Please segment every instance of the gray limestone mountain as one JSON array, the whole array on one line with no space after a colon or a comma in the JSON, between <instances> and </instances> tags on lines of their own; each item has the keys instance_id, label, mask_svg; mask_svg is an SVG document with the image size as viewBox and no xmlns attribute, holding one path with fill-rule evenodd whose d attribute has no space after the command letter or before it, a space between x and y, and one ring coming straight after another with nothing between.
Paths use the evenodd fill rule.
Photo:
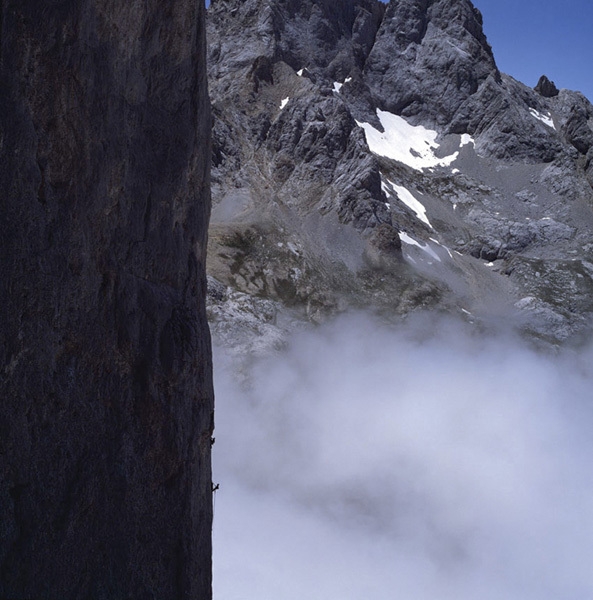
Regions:
<instances>
[{"instance_id":1,"label":"gray limestone mountain","mask_svg":"<svg viewBox=\"0 0 593 600\"><path fill-rule=\"evenodd\" d=\"M551 343L576 339L589 328L593 305L593 107L581 93L559 90L544 76L534 90L499 71L482 28L482 16L469 0L340 0L214 0L208 12L209 81L214 117L213 142L213 208L209 245L212 329L224 341L243 340L239 347L278 342L282 328L295 317L316 320L347 308L370 307L387 315L400 315L424 308L444 310L481 323L498 316Z\"/></svg>"}]
</instances>

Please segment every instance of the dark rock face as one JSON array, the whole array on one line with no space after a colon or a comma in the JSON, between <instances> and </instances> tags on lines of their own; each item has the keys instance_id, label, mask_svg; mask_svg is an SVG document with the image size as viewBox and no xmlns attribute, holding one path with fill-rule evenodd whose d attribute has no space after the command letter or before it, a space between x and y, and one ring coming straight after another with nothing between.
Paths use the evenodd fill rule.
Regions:
<instances>
[{"instance_id":1,"label":"dark rock face","mask_svg":"<svg viewBox=\"0 0 593 600\"><path fill-rule=\"evenodd\" d=\"M259 1L213 0L208 18L215 27L227 26L227 38L210 39L211 68L215 71L224 61L224 68L241 68L256 61L261 56L266 56L272 63L282 60L296 70L306 63L310 72L315 73L318 69L327 70L336 78L344 78L353 67L361 68L374 42L374 38L385 10L383 4L374 0L319 0L314 2L298 0L265 0ZM248 38L250 43L247 45L240 43Z\"/></svg>"},{"instance_id":2,"label":"dark rock face","mask_svg":"<svg viewBox=\"0 0 593 600\"><path fill-rule=\"evenodd\" d=\"M211 594L211 482L210 453L213 410L209 332L205 315L205 247L209 213L210 116L206 82L203 4L184 0L114 3L101 0L54 2L7 0L0 5L0 110L2 129L0 167L1 213L0 300L0 597L8 599L209 598Z\"/></svg>"},{"instance_id":3,"label":"dark rock face","mask_svg":"<svg viewBox=\"0 0 593 600\"><path fill-rule=\"evenodd\" d=\"M550 81L546 75L542 75L534 89L537 92L542 96L546 98L551 98L557 96L559 93L559 91L554 83L555 82Z\"/></svg>"}]
</instances>

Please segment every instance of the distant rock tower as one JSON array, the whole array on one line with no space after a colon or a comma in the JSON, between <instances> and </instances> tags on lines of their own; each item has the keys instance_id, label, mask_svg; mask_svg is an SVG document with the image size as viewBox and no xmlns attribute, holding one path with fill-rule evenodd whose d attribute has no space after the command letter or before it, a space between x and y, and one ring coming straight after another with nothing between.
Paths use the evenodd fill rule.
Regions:
<instances>
[{"instance_id":1,"label":"distant rock tower","mask_svg":"<svg viewBox=\"0 0 593 600\"><path fill-rule=\"evenodd\" d=\"M549 98L559 95L559 91L554 83L548 79L546 75L542 75L534 89L537 92L544 97Z\"/></svg>"}]
</instances>

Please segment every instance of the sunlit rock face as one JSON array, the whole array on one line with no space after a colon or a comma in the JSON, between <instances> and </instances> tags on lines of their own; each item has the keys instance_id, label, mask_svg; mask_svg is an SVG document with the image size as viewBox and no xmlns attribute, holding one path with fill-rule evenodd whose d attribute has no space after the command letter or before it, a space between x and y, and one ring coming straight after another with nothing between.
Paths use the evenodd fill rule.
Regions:
<instances>
[{"instance_id":1,"label":"sunlit rock face","mask_svg":"<svg viewBox=\"0 0 593 600\"><path fill-rule=\"evenodd\" d=\"M591 154L593 107L580 93L561 90L555 95L530 88L499 71L483 31L481 13L469 2L403 0L386 4L372 0L339 2L271 0L215 0L208 12L209 74L214 113L213 148L213 218L210 233L209 272L232 296L236 292L271 302L277 315L264 321L266 331L277 317L281 331L286 308L293 317L318 321L350 307L372 307L393 316L424 308L439 308L478 322L491 317L514 321L518 327L552 343L575 338L588 329L593 306L593 201ZM212 315L232 314L215 300ZM229 331L229 321L216 329Z\"/></svg>"},{"instance_id":2,"label":"sunlit rock face","mask_svg":"<svg viewBox=\"0 0 593 600\"><path fill-rule=\"evenodd\" d=\"M376 34L375 42L364 66L366 78L384 108L394 113L417 117L438 123L448 123L463 103L490 77L496 80L500 78L490 47L482 30L482 18L480 12L467 0L453 0L430 2L423 0L405 0L388 4L385 16Z\"/></svg>"},{"instance_id":3,"label":"sunlit rock face","mask_svg":"<svg viewBox=\"0 0 593 600\"><path fill-rule=\"evenodd\" d=\"M210 115L205 64L204 10L201 3L187 0L112 3L99 0L73 2L7 1L0 5L1 222L0 285L0 597L25 599L210 598L211 479L210 458L213 400L209 333L205 313L205 250L209 213Z\"/></svg>"}]
</instances>

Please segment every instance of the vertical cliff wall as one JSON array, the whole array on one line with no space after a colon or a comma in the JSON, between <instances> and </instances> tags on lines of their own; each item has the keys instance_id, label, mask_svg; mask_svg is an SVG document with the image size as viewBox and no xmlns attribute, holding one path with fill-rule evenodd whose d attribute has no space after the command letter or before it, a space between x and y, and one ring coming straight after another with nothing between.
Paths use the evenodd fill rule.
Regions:
<instances>
[{"instance_id":1,"label":"vertical cliff wall","mask_svg":"<svg viewBox=\"0 0 593 600\"><path fill-rule=\"evenodd\" d=\"M209 205L210 115L207 94L203 5L195 0L77 0L2 0L0 6L0 597L4 599L210 598L211 494L210 447L213 401L209 334L204 309L205 282L204 267Z\"/></svg>"}]
</instances>

